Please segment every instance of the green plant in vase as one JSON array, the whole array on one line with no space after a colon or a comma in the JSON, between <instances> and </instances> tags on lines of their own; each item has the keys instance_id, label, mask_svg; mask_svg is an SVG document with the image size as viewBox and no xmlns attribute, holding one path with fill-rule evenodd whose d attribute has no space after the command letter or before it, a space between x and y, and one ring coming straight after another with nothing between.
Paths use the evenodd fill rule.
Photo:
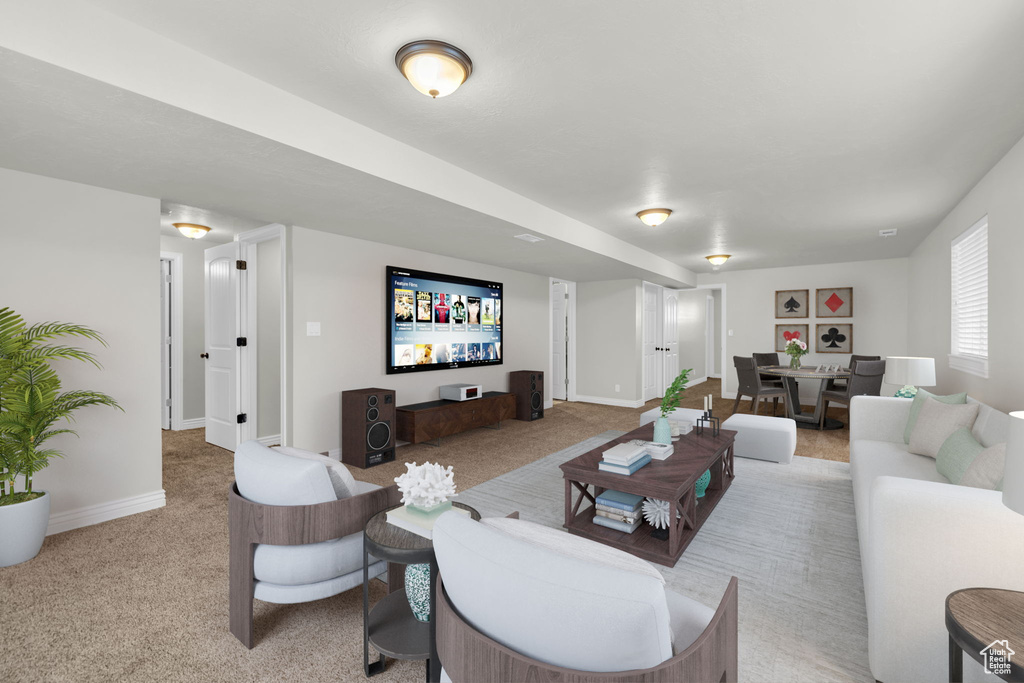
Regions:
<instances>
[{"instance_id":1,"label":"green plant in vase","mask_svg":"<svg viewBox=\"0 0 1024 683\"><path fill-rule=\"evenodd\" d=\"M35 556L41 547L49 515L49 498L46 491L33 491L33 476L49 465L52 458L65 456L59 449L46 447L48 440L62 434L77 434L71 429L61 426L63 422L72 422L75 411L86 406L99 405L121 408L113 398L103 393L85 390L62 391L61 380L50 364L58 360L80 360L101 367L93 354L80 348L52 343L56 339L69 336L92 339L106 345L99 333L82 325L51 322L27 325L19 314L6 307L0 309L0 527L11 530L14 537L0 547L0 567L25 561ZM15 491L19 477L23 484L23 491Z\"/></svg>"},{"instance_id":2,"label":"green plant in vase","mask_svg":"<svg viewBox=\"0 0 1024 683\"><path fill-rule=\"evenodd\" d=\"M688 377L693 369L683 369L665 391L660 410L661 415L655 423L653 440L657 443L671 444L671 431L668 421L668 416L678 407L688 381Z\"/></svg>"}]
</instances>

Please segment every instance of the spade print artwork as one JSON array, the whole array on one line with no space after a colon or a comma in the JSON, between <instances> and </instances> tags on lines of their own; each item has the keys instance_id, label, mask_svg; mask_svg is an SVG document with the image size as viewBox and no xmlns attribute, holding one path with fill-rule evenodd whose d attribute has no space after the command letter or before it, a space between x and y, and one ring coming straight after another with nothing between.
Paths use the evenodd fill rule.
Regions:
<instances>
[{"instance_id":1,"label":"spade print artwork","mask_svg":"<svg viewBox=\"0 0 1024 683\"><path fill-rule=\"evenodd\" d=\"M816 324L816 345L815 352L820 353L832 353L851 354L853 349L852 344L853 333L852 324L844 323L834 324Z\"/></svg>"},{"instance_id":2,"label":"spade print artwork","mask_svg":"<svg viewBox=\"0 0 1024 683\"><path fill-rule=\"evenodd\" d=\"M786 344L792 339L799 339L809 343L809 326L806 324L776 324L775 349L778 352L785 352Z\"/></svg>"},{"instance_id":3,"label":"spade print artwork","mask_svg":"<svg viewBox=\"0 0 1024 683\"><path fill-rule=\"evenodd\" d=\"M775 318L809 318L809 290L803 290L786 290L776 291L775 296Z\"/></svg>"},{"instance_id":4,"label":"spade print artwork","mask_svg":"<svg viewBox=\"0 0 1024 683\"><path fill-rule=\"evenodd\" d=\"M848 318L853 316L853 287L842 287L840 288L816 289L816 318Z\"/></svg>"}]
</instances>

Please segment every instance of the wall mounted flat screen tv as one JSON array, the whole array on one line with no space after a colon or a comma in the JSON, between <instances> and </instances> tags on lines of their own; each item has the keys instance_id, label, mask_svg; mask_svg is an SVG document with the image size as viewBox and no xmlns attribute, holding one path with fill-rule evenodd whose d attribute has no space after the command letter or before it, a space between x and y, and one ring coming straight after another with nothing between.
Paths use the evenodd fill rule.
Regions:
<instances>
[{"instance_id":1,"label":"wall mounted flat screen tv","mask_svg":"<svg viewBox=\"0 0 1024 683\"><path fill-rule=\"evenodd\" d=\"M503 310L502 283L387 266L386 273L387 312L387 374L392 374L502 364L502 326Z\"/></svg>"}]
</instances>

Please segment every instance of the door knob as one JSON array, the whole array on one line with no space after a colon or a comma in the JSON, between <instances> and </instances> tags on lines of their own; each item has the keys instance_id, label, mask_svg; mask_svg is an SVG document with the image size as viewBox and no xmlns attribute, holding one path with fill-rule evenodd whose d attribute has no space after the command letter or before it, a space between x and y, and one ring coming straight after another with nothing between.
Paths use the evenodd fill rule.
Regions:
<instances>
[{"instance_id":1,"label":"door knob","mask_svg":"<svg viewBox=\"0 0 1024 683\"><path fill-rule=\"evenodd\" d=\"M209 354L207 353L202 353L201 352L200 357L204 359L208 359L209 358Z\"/></svg>"}]
</instances>

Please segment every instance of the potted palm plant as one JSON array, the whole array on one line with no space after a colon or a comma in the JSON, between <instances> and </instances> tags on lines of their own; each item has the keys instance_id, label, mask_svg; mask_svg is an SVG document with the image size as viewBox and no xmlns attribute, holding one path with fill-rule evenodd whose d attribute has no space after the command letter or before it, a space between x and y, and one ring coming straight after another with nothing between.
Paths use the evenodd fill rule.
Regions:
<instances>
[{"instance_id":1,"label":"potted palm plant","mask_svg":"<svg viewBox=\"0 0 1024 683\"><path fill-rule=\"evenodd\" d=\"M64 421L73 421L73 412L91 405L105 405L121 409L116 401L106 394L85 390L61 391L61 379L50 365L52 361L64 359L80 360L101 367L93 354L82 349L53 342L63 337L90 338L106 345L99 333L87 327L75 324L51 322L27 325L20 315L6 307L0 309L0 526L5 532L5 541L0 546L0 567L21 563L33 558L41 549L49 519L50 497L47 492L33 490L32 476L47 466L53 457L64 457L61 451L45 446L50 439L61 434L76 434L73 430L60 426ZM23 490L16 489L20 477Z\"/></svg>"},{"instance_id":2,"label":"potted palm plant","mask_svg":"<svg viewBox=\"0 0 1024 683\"><path fill-rule=\"evenodd\" d=\"M671 444L671 430L668 421L668 416L677 408L688 381L688 376L692 369L684 369L673 381L671 385L666 389L661 406L661 415L655 422L653 441L657 443Z\"/></svg>"}]
</instances>

